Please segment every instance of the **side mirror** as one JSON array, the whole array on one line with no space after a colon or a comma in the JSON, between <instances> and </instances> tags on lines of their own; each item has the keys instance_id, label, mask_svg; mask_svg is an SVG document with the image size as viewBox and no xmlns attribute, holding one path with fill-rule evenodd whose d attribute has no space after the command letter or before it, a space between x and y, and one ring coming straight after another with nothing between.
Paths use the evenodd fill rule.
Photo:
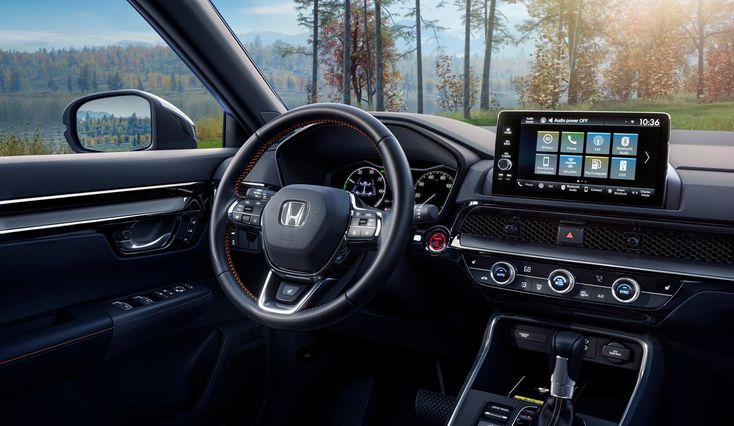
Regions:
<instances>
[{"instance_id":1,"label":"side mirror","mask_svg":"<svg viewBox=\"0 0 734 426\"><path fill-rule=\"evenodd\" d=\"M74 152L124 152L129 151L197 148L194 122L177 108L160 97L138 90L120 90L93 94L76 99L65 108L63 115L63 122L66 127L64 136Z\"/></svg>"}]
</instances>

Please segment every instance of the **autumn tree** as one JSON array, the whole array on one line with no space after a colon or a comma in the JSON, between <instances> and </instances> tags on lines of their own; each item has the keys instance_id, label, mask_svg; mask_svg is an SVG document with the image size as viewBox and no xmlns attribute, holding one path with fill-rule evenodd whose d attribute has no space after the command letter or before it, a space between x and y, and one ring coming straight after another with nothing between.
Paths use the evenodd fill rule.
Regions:
<instances>
[{"instance_id":1,"label":"autumn tree","mask_svg":"<svg viewBox=\"0 0 734 426\"><path fill-rule=\"evenodd\" d=\"M734 31L728 24L734 11L734 2L730 0L685 0L682 4L682 12L686 17L684 28L695 49L697 60L697 74L696 95L701 100L705 94L705 53L710 38L715 35Z\"/></svg>"},{"instance_id":2,"label":"autumn tree","mask_svg":"<svg viewBox=\"0 0 734 426\"><path fill-rule=\"evenodd\" d=\"M376 64L368 55L367 45L375 38L376 25L374 9L369 10L367 14L355 12L360 9L361 0L354 0L349 22L349 35L347 48L348 58L344 59L345 51L342 37L345 28L344 11L339 11L333 18L322 23L319 36L322 41L322 51L320 57L321 64L324 68L324 80L327 86L332 88L343 97L344 88L354 95L356 103L360 105L368 101L369 96L368 89L368 81L372 87L376 87ZM401 78L396 62L399 55L395 47L395 36L391 27L383 26L382 47L383 68L382 73L384 84L385 109L394 110L402 108L404 93L396 87ZM343 66L345 62L349 63L346 82L344 78ZM366 27L364 20L368 20Z\"/></svg>"},{"instance_id":3,"label":"autumn tree","mask_svg":"<svg viewBox=\"0 0 734 426\"><path fill-rule=\"evenodd\" d=\"M505 24L506 19L502 14L498 12L496 7L498 0L484 0L481 2L482 8L482 13L481 20L484 32L484 53L482 71L480 95L480 109L485 110L489 109L492 103L492 97L490 93L490 73L492 54L501 44L512 38L506 31Z\"/></svg>"},{"instance_id":4,"label":"autumn tree","mask_svg":"<svg viewBox=\"0 0 734 426\"><path fill-rule=\"evenodd\" d=\"M610 21L607 33L607 46L610 52L610 64L605 73L605 84L608 96L616 100L627 100L634 96L645 99L651 99L669 96L679 90L687 65L686 59L687 47L685 32L683 25L685 18L675 6L674 0L657 0L643 10L634 7L634 0L626 0L625 7L621 7L615 20Z\"/></svg>"},{"instance_id":5,"label":"autumn tree","mask_svg":"<svg viewBox=\"0 0 734 426\"><path fill-rule=\"evenodd\" d=\"M476 102L477 85L479 84L477 76L472 73L467 78L462 74L458 74L453 71L454 59L443 52L439 52L436 56L435 69L437 78L436 85L437 96L436 103L439 108L446 111L457 112L463 109L465 96L464 87L465 81L469 81L469 91L470 95L469 102L472 104Z\"/></svg>"},{"instance_id":6,"label":"autumn tree","mask_svg":"<svg viewBox=\"0 0 734 426\"><path fill-rule=\"evenodd\" d=\"M438 33L445 29L439 25L438 20L426 20L422 12L421 0L414 0L413 6L408 8L405 14L406 19L411 17L414 23L412 26L404 26L401 33L403 38L408 42L413 42L415 46L414 50L407 53L415 53L416 57L416 90L417 112L424 113L424 88L423 55L424 29L429 35L428 40L434 40L440 47L440 41ZM435 7L440 8L444 6L443 2L439 2Z\"/></svg>"},{"instance_id":7,"label":"autumn tree","mask_svg":"<svg viewBox=\"0 0 734 426\"><path fill-rule=\"evenodd\" d=\"M730 97L734 92L734 14L721 26L729 31L724 31L711 37L708 49L706 68L706 89L708 98L715 99Z\"/></svg>"},{"instance_id":8,"label":"autumn tree","mask_svg":"<svg viewBox=\"0 0 734 426\"><path fill-rule=\"evenodd\" d=\"M568 102L573 104L590 101L598 95L599 89L598 77L604 62L603 42L608 19L606 3L602 0L531 0L525 3L529 18L517 27L521 34L520 41L535 35L536 41L528 84L528 99L532 102L544 107L556 107L561 101L562 96L566 93Z\"/></svg>"}]
</instances>

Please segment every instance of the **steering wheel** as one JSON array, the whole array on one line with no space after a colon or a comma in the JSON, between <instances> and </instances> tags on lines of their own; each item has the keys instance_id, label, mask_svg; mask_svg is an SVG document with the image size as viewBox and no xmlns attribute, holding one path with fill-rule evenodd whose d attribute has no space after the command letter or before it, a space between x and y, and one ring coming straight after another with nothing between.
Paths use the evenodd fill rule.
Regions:
<instances>
[{"instance_id":1,"label":"steering wheel","mask_svg":"<svg viewBox=\"0 0 734 426\"><path fill-rule=\"evenodd\" d=\"M213 202L209 241L213 266L218 282L232 303L250 318L269 327L293 330L302 330L326 327L347 317L374 297L400 261L410 233L414 201L412 177L406 156L397 140L387 127L371 115L357 108L340 104L312 104L291 110L275 118L254 133L239 150L228 166L220 182ZM263 155L275 143L303 127L335 124L350 128L373 144L381 159L393 196L393 205L389 212L360 205L354 195L344 190L325 186L298 184L287 185L275 193L267 202L241 196L240 185ZM260 237L264 254L270 270L264 283L255 288L237 270L232 254L230 233L240 231Z\"/></svg>"}]
</instances>

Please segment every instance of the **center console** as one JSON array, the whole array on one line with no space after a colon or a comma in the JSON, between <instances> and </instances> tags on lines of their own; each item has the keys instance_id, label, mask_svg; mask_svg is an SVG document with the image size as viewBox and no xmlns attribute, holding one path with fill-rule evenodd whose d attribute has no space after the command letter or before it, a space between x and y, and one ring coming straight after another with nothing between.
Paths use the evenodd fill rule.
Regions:
<instances>
[{"instance_id":1,"label":"center console","mask_svg":"<svg viewBox=\"0 0 734 426\"><path fill-rule=\"evenodd\" d=\"M612 425L623 424L652 424L654 412L645 412L643 407L655 407L655 400L661 381L658 358L658 346L651 336L629 334L598 328L589 328L533 318L499 314L490 320L480 352L464 385L448 424L477 426L530 425L539 414L539 409L554 391L551 376L557 381L558 370L550 368L549 357L553 351L554 337L562 333L577 334L583 339L579 373L570 389L568 403L573 404L575 412L574 421L564 424L560 418L558 424Z\"/></svg>"}]
</instances>

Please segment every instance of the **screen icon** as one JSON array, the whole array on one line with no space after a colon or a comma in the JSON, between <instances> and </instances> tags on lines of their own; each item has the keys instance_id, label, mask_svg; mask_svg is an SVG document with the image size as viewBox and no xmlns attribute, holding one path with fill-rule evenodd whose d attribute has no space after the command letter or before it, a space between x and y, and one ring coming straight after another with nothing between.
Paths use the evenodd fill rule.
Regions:
<instances>
[{"instance_id":1,"label":"screen icon","mask_svg":"<svg viewBox=\"0 0 734 426\"><path fill-rule=\"evenodd\" d=\"M561 153L583 153L584 137L584 132L563 132L561 138Z\"/></svg>"},{"instance_id":2,"label":"screen icon","mask_svg":"<svg viewBox=\"0 0 734 426\"><path fill-rule=\"evenodd\" d=\"M630 180L634 180L636 176L636 165L637 159L633 158L625 158L613 157L611 161L610 179Z\"/></svg>"},{"instance_id":3,"label":"screen icon","mask_svg":"<svg viewBox=\"0 0 734 426\"><path fill-rule=\"evenodd\" d=\"M607 178L608 174L609 164L609 157L592 157L590 156L585 158L584 165L584 177L601 178Z\"/></svg>"},{"instance_id":4,"label":"screen icon","mask_svg":"<svg viewBox=\"0 0 734 426\"><path fill-rule=\"evenodd\" d=\"M615 133L613 138L612 149L612 155L636 156L638 149L638 134L624 133Z\"/></svg>"},{"instance_id":5,"label":"screen icon","mask_svg":"<svg viewBox=\"0 0 734 426\"><path fill-rule=\"evenodd\" d=\"M609 154L611 146L611 134L607 133L589 132L586 136L586 153L591 154Z\"/></svg>"},{"instance_id":6,"label":"screen icon","mask_svg":"<svg viewBox=\"0 0 734 426\"><path fill-rule=\"evenodd\" d=\"M557 175L557 165L558 155L551 154L547 154L537 153L535 160L534 173L542 175Z\"/></svg>"},{"instance_id":7,"label":"screen icon","mask_svg":"<svg viewBox=\"0 0 734 426\"><path fill-rule=\"evenodd\" d=\"M582 169L583 157L580 155L561 155L559 165L559 175L563 176L580 177L582 173Z\"/></svg>"},{"instance_id":8,"label":"screen icon","mask_svg":"<svg viewBox=\"0 0 734 426\"><path fill-rule=\"evenodd\" d=\"M536 151L543 152L558 152L559 148L559 135L560 135L558 131L540 131L537 133L536 146Z\"/></svg>"}]
</instances>

